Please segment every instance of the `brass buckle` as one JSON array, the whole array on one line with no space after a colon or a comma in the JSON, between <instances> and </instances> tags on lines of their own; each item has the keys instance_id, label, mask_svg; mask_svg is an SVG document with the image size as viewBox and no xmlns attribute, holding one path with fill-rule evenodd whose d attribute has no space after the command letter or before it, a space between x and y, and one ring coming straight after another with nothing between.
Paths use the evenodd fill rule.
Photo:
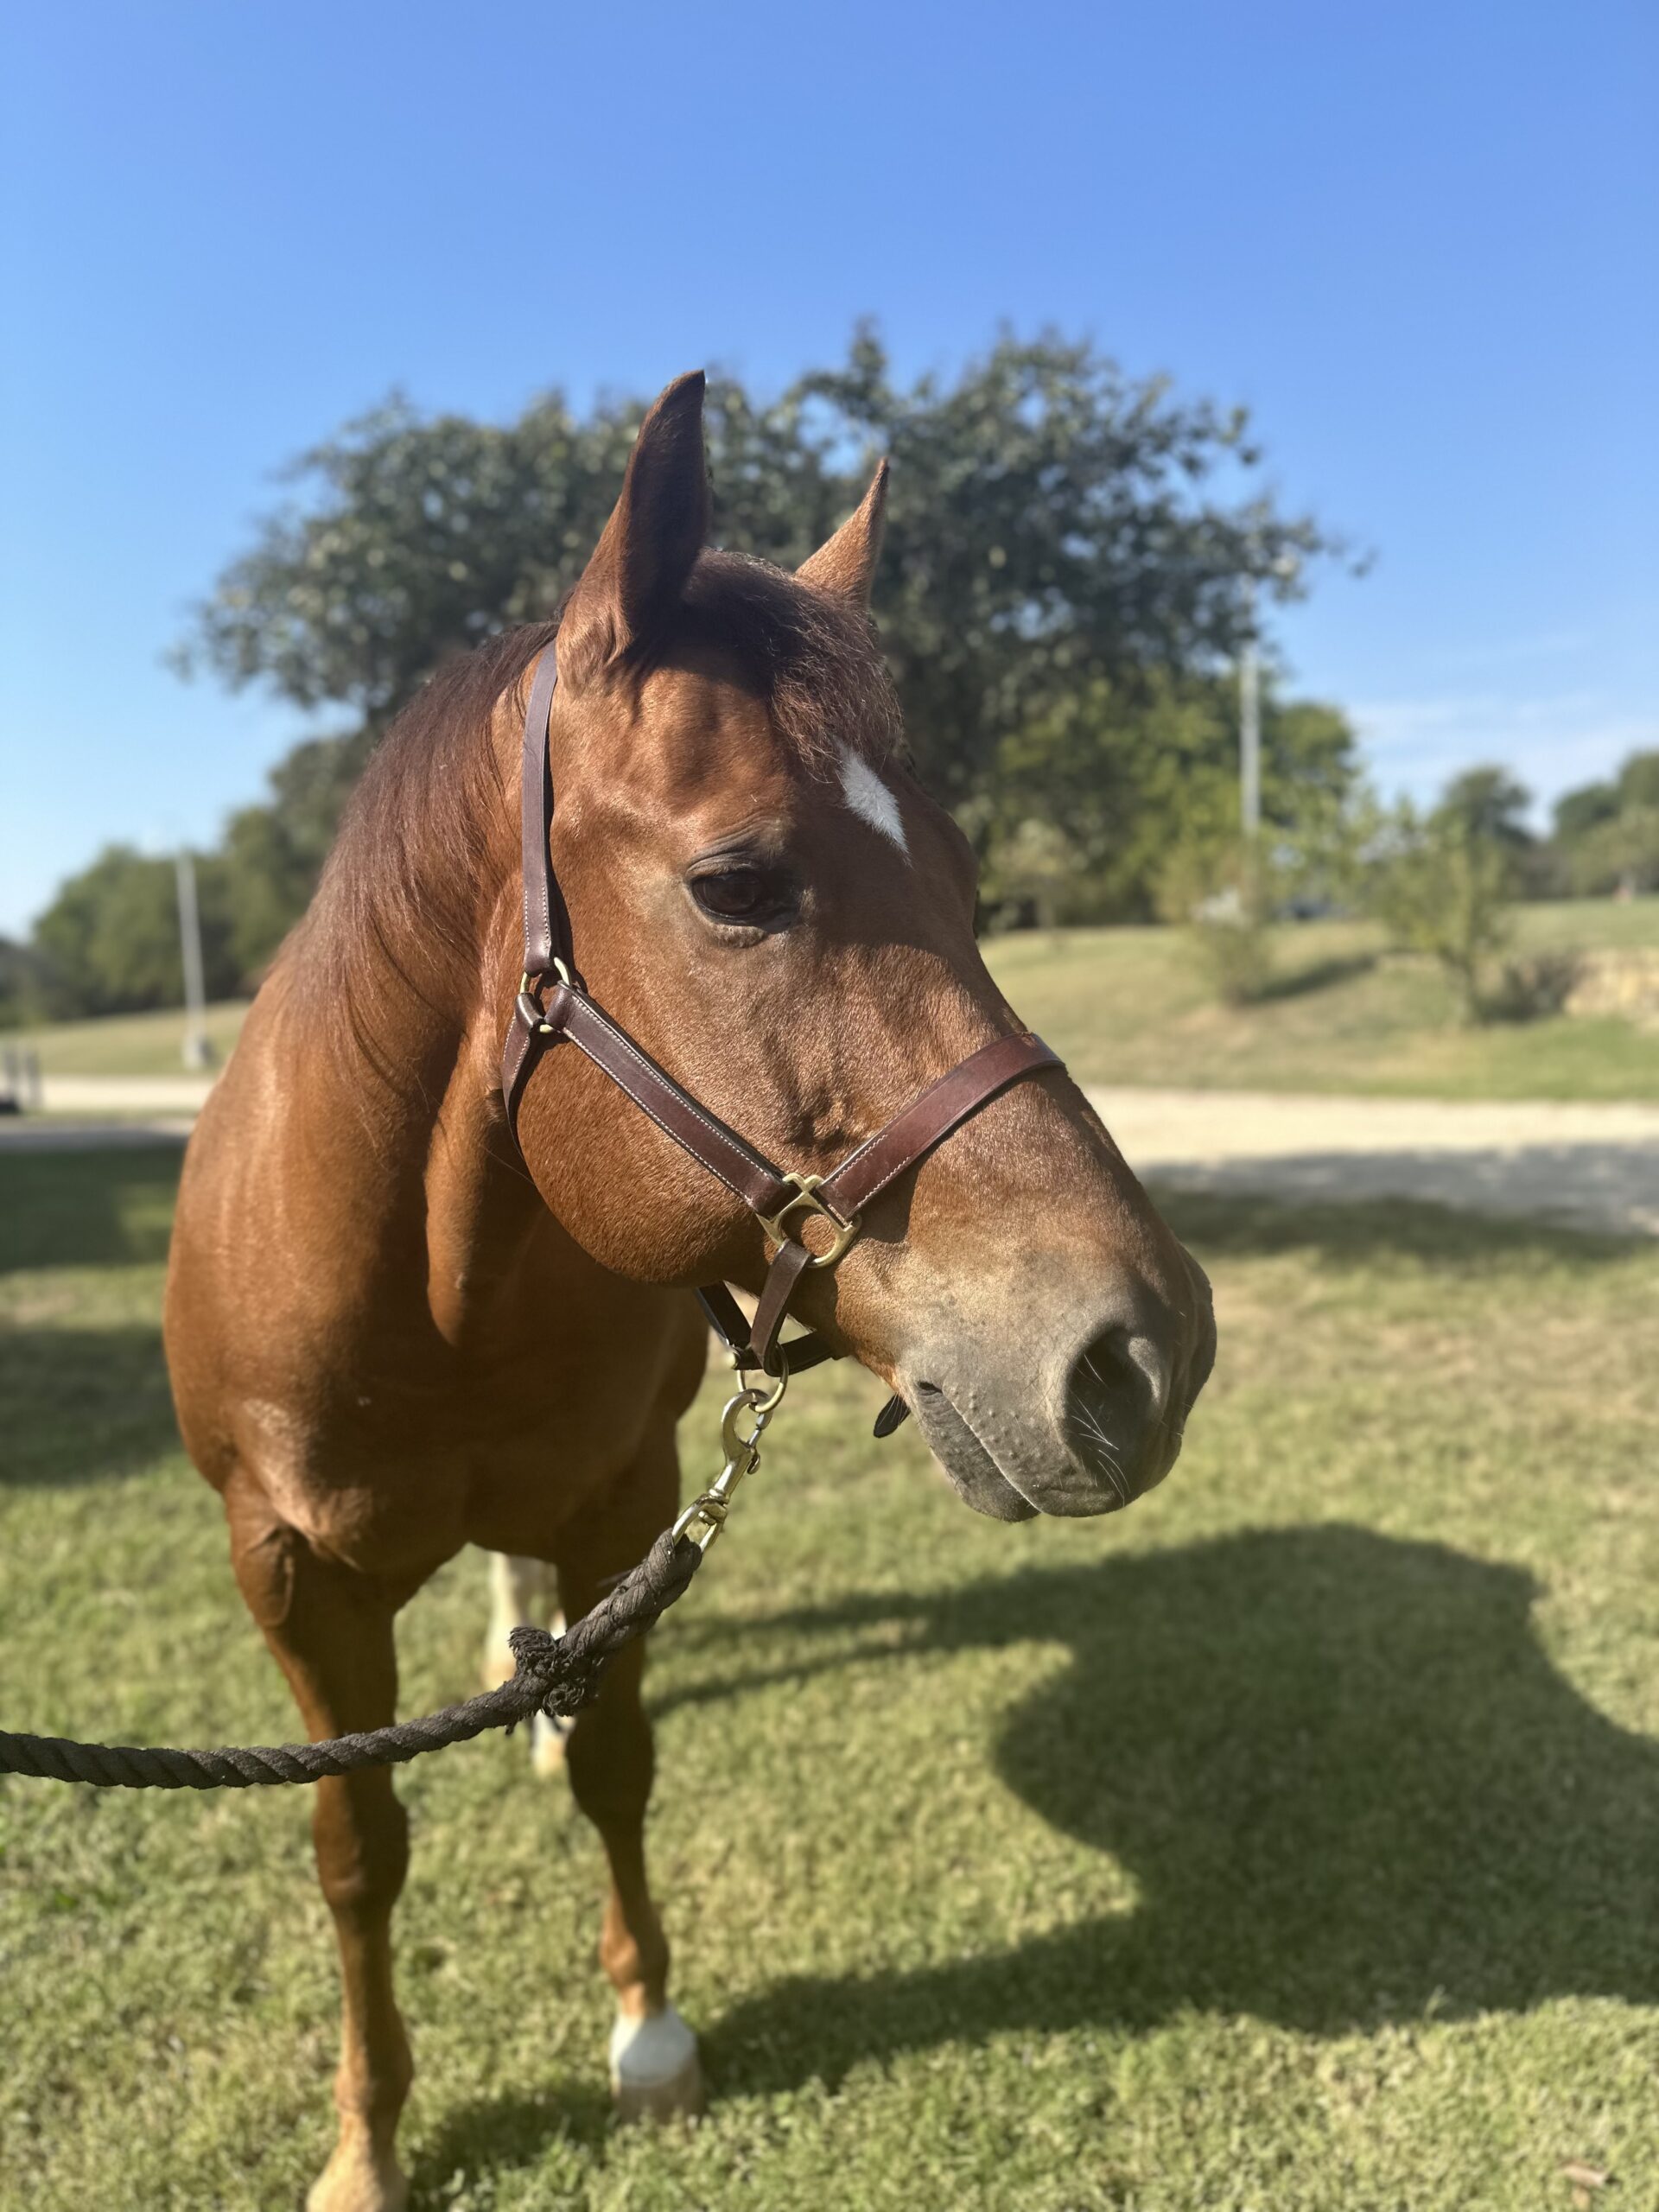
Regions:
<instances>
[{"instance_id":1,"label":"brass buckle","mask_svg":"<svg viewBox=\"0 0 1659 2212\"><path fill-rule=\"evenodd\" d=\"M758 1216L770 1241L779 1248L791 1241L804 1244L804 1237L792 1236L785 1225L792 1215L803 1211L822 1217L831 1224L834 1233L832 1243L823 1253L811 1253L807 1263L810 1268L827 1268L836 1265L859 1234L861 1225L858 1214L845 1220L817 1194L824 1179L817 1174L789 1173L781 1179L794 1187L794 1193L772 1217Z\"/></svg>"}]
</instances>

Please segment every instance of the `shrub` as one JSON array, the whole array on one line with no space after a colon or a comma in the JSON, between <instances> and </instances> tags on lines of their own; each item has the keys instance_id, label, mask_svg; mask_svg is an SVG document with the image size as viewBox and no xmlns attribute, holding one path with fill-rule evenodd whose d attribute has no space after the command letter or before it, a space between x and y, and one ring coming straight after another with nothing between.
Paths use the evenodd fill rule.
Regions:
<instances>
[{"instance_id":1,"label":"shrub","mask_svg":"<svg viewBox=\"0 0 1659 2212\"><path fill-rule=\"evenodd\" d=\"M1425 818L1404 803L1385 823L1368 872L1369 904L1399 946L1434 956L1456 988L1462 1017L1471 1023L1486 1019L1490 1009L1480 988L1484 966L1509 940L1508 904L1514 868L1514 857L1497 838L1485 835L1464 810L1445 806Z\"/></svg>"},{"instance_id":2,"label":"shrub","mask_svg":"<svg viewBox=\"0 0 1659 2212\"><path fill-rule=\"evenodd\" d=\"M1485 1019L1521 1023L1562 1013L1583 968L1580 957L1573 952L1554 951L1503 963L1496 988L1482 998L1482 1011Z\"/></svg>"},{"instance_id":3,"label":"shrub","mask_svg":"<svg viewBox=\"0 0 1659 2212\"><path fill-rule=\"evenodd\" d=\"M1239 1007L1264 996L1272 979L1273 955L1267 919L1272 910L1273 864L1262 853L1249 850L1238 838L1205 840L1192 838L1177 844L1166 861L1160 881L1160 906L1166 918L1185 928L1215 995L1225 1005Z\"/></svg>"}]
</instances>

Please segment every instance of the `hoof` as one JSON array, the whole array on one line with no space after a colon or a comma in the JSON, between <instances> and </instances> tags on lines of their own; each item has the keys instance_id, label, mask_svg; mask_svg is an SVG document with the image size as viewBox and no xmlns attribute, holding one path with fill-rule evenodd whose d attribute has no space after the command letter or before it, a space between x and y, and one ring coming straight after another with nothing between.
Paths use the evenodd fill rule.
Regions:
<instances>
[{"instance_id":1,"label":"hoof","mask_svg":"<svg viewBox=\"0 0 1659 2212\"><path fill-rule=\"evenodd\" d=\"M660 2122L697 2115L703 2108L703 2091L696 2037L673 2006L666 2005L662 2012L640 2018L619 2015L610 2041L611 2085L618 2117L624 2120L645 2120Z\"/></svg>"},{"instance_id":2,"label":"hoof","mask_svg":"<svg viewBox=\"0 0 1659 2212\"><path fill-rule=\"evenodd\" d=\"M323 2171L307 2195L305 2212L407 2212L408 2182L391 2152L377 2158L368 2142L359 2136L342 2136Z\"/></svg>"}]
</instances>

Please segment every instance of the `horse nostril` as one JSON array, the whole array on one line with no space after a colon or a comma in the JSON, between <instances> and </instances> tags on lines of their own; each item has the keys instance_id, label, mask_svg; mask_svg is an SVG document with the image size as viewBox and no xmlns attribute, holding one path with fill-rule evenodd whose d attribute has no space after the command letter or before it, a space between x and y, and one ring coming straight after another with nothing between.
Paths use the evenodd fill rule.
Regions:
<instances>
[{"instance_id":1,"label":"horse nostril","mask_svg":"<svg viewBox=\"0 0 1659 2212\"><path fill-rule=\"evenodd\" d=\"M918 1380L914 1386L919 1394L937 1395L941 1395L940 1387L929 1381Z\"/></svg>"},{"instance_id":2,"label":"horse nostril","mask_svg":"<svg viewBox=\"0 0 1659 2212\"><path fill-rule=\"evenodd\" d=\"M1112 1327L1093 1338L1074 1359L1065 1382L1065 1432L1082 1459L1104 1474L1125 1503L1141 1489L1144 1475L1141 1464L1150 1428L1155 1425L1160 1395L1147 1361L1147 1342L1122 1327Z\"/></svg>"}]
</instances>

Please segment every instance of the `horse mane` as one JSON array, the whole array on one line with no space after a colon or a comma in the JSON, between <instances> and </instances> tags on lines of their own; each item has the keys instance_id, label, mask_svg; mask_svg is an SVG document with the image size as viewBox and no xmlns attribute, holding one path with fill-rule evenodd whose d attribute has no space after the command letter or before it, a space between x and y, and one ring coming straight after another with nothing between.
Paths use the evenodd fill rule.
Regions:
<instances>
[{"instance_id":1,"label":"horse mane","mask_svg":"<svg viewBox=\"0 0 1659 2212\"><path fill-rule=\"evenodd\" d=\"M467 976L477 970L480 892L517 861L518 822L503 809L499 771L487 734L497 702L557 635L557 620L508 629L442 663L390 726L350 797L311 907L289 943L289 982L309 1011L342 1016L357 1046L386 1080L402 1088L416 1073L407 1057L389 1052L373 1021L376 964L383 961L416 1000L434 1009L432 957ZM672 622L622 658L608 680L635 686L689 638L729 650L767 700L778 740L810 773L832 766L843 743L878 766L901 746L899 713L872 624L853 603L801 584L768 563L709 549L697 557Z\"/></svg>"}]
</instances>

